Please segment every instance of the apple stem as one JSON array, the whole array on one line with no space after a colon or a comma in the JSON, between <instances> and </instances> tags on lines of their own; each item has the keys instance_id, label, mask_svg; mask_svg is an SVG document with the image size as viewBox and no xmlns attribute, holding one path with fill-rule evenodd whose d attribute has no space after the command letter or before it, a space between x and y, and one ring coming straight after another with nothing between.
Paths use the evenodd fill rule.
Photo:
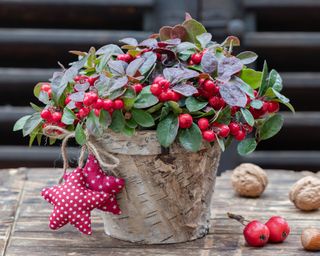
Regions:
<instances>
[{"instance_id":1,"label":"apple stem","mask_svg":"<svg viewBox=\"0 0 320 256\"><path fill-rule=\"evenodd\" d=\"M249 223L250 221L245 219L243 216L234 214L229 212L227 214L229 218L234 219L241 223L241 224L245 226L246 224L244 223Z\"/></svg>"}]
</instances>

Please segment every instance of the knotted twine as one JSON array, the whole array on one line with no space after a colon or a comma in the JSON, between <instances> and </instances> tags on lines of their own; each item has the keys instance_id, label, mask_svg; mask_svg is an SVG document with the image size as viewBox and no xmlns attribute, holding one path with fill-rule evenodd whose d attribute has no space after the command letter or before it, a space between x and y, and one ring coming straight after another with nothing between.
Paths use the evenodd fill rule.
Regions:
<instances>
[{"instance_id":1,"label":"knotted twine","mask_svg":"<svg viewBox=\"0 0 320 256\"><path fill-rule=\"evenodd\" d=\"M78 161L78 165L81 169L84 164L85 155L86 151L90 152L95 156L101 166L105 167L108 171L112 172L115 176L114 169L118 166L120 162L118 158L108 152L102 147L98 147L93 144L90 140L89 136L86 132L86 142L81 148L80 155ZM58 126L54 125L47 125L43 130L43 134L48 137L55 139L62 139L61 149L61 153L63 161L63 173L59 180L59 184L62 183L64 177L69 167L69 163L67 155L67 143L69 139L75 137L75 132L72 132ZM108 163L101 158L101 156L105 156L106 158L111 160L112 163ZM54 133L51 132L59 130L60 134ZM102 171L106 172L105 170Z\"/></svg>"}]
</instances>

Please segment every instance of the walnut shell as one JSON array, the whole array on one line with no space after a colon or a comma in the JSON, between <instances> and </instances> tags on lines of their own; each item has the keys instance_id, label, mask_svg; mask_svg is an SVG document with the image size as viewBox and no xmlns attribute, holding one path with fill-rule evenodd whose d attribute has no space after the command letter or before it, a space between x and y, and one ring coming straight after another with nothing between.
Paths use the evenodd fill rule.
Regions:
<instances>
[{"instance_id":1,"label":"walnut shell","mask_svg":"<svg viewBox=\"0 0 320 256\"><path fill-rule=\"evenodd\" d=\"M289 194L289 196L290 200L294 203L297 208L306 211L310 211L315 210L320 208L320 179L313 176L308 176L301 179L293 185Z\"/></svg>"},{"instance_id":2,"label":"walnut shell","mask_svg":"<svg viewBox=\"0 0 320 256\"><path fill-rule=\"evenodd\" d=\"M258 166L250 163L243 163L234 169L231 177L232 185L235 191L240 195L246 197L259 197L264 191L268 184L268 179L266 174L264 170Z\"/></svg>"}]
</instances>

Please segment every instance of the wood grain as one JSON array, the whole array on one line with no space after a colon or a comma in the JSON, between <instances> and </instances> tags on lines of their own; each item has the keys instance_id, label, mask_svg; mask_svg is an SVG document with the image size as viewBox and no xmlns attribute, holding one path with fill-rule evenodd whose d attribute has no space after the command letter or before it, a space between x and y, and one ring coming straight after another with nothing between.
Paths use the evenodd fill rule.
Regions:
<instances>
[{"instance_id":1,"label":"wood grain","mask_svg":"<svg viewBox=\"0 0 320 256\"><path fill-rule=\"evenodd\" d=\"M269 185L260 199L251 199L241 198L235 195L230 185L230 172L225 172L222 176L217 178L216 188L212 202L211 224L209 233L206 237L189 242L166 245L142 245L114 239L104 234L103 222L98 211L93 213L93 236L83 236L71 226L67 226L57 231L51 231L48 227L48 217L52 209L51 205L47 204L40 196L41 187L54 185L61 173L61 169L24 169L14 170L0 170L0 247L1 255L10 256L31 256L94 255L131 256L135 255L202 256L237 256L241 255L256 256L264 255L269 256L316 255L318 254L304 252L300 243L300 235L303 228L311 226L320 227L320 211L304 213L295 208L288 199L288 193L290 186L303 176L310 175L320 175L307 172L295 172L283 170L267 170ZM282 244L270 244L263 248L253 248L246 246L242 234L242 226L236 222L229 220L226 216L227 211L242 214L249 218L257 218L265 222L271 215L282 215L289 221L292 231L288 239Z\"/></svg>"}]
</instances>

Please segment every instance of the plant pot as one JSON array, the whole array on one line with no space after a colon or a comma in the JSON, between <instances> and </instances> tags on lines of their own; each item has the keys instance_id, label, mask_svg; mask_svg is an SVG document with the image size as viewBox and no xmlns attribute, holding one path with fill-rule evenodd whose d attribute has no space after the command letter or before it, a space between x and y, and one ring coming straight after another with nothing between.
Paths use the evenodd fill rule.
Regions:
<instances>
[{"instance_id":1,"label":"plant pot","mask_svg":"<svg viewBox=\"0 0 320 256\"><path fill-rule=\"evenodd\" d=\"M209 143L202 146L201 150L196 153L188 152L176 143L167 150L161 147L157 140L155 131L141 131L130 137L110 132L106 133L102 138L90 138L92 143L115 155L120 161L120 165L114 170L116 174L126 180L126 191L119 194L119 203L122 211L122 215L114 215L103 212L104 225L106 234L118 239L145 244L160 244L184 242L203 237L207 234L210 226L210 218L211 200L214 189L216 174L221 152L217 142L212 148Z\"/></svg>"}]
</instances>

